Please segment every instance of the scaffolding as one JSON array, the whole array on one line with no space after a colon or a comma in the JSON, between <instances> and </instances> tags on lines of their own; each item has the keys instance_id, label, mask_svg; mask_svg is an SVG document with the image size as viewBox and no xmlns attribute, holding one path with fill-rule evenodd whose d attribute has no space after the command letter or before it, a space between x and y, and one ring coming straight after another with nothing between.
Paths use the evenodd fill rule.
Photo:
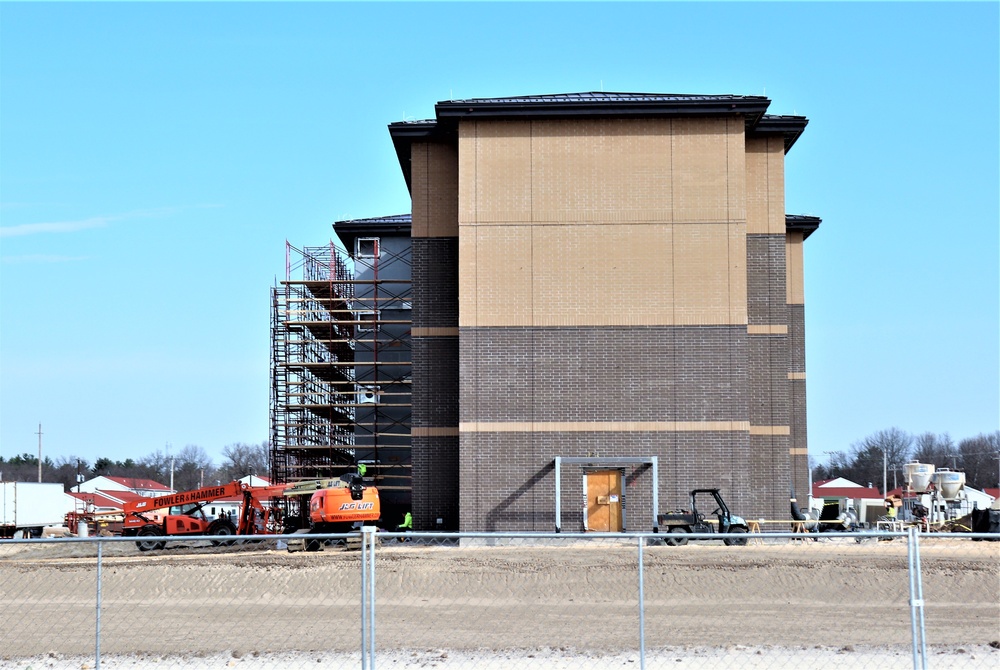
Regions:
<instances>
[{"instance_id":1,"label":"scaffolding","mask_svg":"<svg viewBox=\"0 0 1000 670\"><path fill-rule=\"evenodd\" d=\"M298 249L286 242L286 278L272 289L270 418L271 422L271 477L278 483L339 476L361 463L366 466L366 478L376 485L385 501L408 505L411 488L409 447L410 441L410 297L409 252L395 255L379 249L376 238L374 255L348 258L333 245ZM405 265L405 272L391 272L392 265Z\"/></svg>"}]
</instances>

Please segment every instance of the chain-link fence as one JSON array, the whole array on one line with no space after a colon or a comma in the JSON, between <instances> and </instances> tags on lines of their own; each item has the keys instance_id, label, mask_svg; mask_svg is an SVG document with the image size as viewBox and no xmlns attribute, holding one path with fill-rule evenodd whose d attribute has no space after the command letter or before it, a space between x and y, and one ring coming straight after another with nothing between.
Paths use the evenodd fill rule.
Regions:
<instances>
[{"instance_id":1,"label":"chain-link fence","mask_svg":"<svg viewBox=\"0 0 1000 670\"><path fill-rule=\"evenodd\" d=\"M686 546L673 546L654 534L370 534L311 536L286 536L221 543L191 538L163 538L164 548L141 551L133 538L85 538L0 541L0 669L199 668L442 668L698 668L1000 668L1000 543L996 535L891 533L751 534L745 546L725 546L711 535L690 535Z\"/></svg>"}]
</instances>

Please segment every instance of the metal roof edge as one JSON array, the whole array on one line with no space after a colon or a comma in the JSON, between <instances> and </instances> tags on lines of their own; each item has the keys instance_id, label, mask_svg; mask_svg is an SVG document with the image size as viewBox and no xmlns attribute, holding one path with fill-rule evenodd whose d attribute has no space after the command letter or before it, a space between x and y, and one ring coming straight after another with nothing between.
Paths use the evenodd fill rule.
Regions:
<instances>
[{"instance_id":1,"label":"metal roof edge","mask_svg":"<svg viewBox=\"0 0 1000 670\"><path fill-rule=\"evenodd\" d=\"M802 134L809 121L805 116L778 115L768 115L764 114L754 128L748 128L748 136L752 137L776 134L781 134L784 138L784 150L786 154Z\"/></svg>"},{"instance_id":2,"label":"metal roof edge","mask_svg":"<svg viewBox=\"0 0 1000 670\"><path fill-rule=\"evenodd\" d=\"M803 241L819 228L822 222L820 217L809 215L800 215L786 214L785 218L786 232L803 232Z\"/></svg>"}]
</instances>

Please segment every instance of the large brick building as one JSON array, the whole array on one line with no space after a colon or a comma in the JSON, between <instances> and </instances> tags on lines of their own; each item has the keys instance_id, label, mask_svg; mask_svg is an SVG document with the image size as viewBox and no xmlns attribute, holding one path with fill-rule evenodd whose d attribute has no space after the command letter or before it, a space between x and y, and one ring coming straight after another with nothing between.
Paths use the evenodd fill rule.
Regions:
<instances>
[{"instance_id":1,"label":"large brick building","mask_svg":"<svg viewBox=\"0 0 1000 670\"><path fill-rule=\"evenodd\" d=\"M808 124L804 117L766 115L770 100L757 96L689 96L650 94L586 93L440 102L434 120L394 123L389 128L412 199L412 423L413 511L417 527L471 530L650 530L657 511L678 506L692 487L720 487L736 512L752 517L787 518L789 490L807 490L802 243L820 224L819 218L785 215L784 156Z\"/></svg>"}]
</instances>

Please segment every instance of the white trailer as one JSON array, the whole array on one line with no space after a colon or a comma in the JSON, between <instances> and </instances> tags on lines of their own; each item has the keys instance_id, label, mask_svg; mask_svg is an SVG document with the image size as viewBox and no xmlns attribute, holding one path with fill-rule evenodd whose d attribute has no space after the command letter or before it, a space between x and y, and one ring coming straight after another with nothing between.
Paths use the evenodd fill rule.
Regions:
<instances>
[{"instance_id":1,"label":"white trailer","mask_svg":"<svg viewBox=\"0 0 1000 670\"><path fill-rule=\"evenodd\" d=\"M0 482L0 537L40 537L45 526L60 526L64 523L66 511L66 498L63 485L58 483L8 482Z\"/></svg>"}]
</instances>

